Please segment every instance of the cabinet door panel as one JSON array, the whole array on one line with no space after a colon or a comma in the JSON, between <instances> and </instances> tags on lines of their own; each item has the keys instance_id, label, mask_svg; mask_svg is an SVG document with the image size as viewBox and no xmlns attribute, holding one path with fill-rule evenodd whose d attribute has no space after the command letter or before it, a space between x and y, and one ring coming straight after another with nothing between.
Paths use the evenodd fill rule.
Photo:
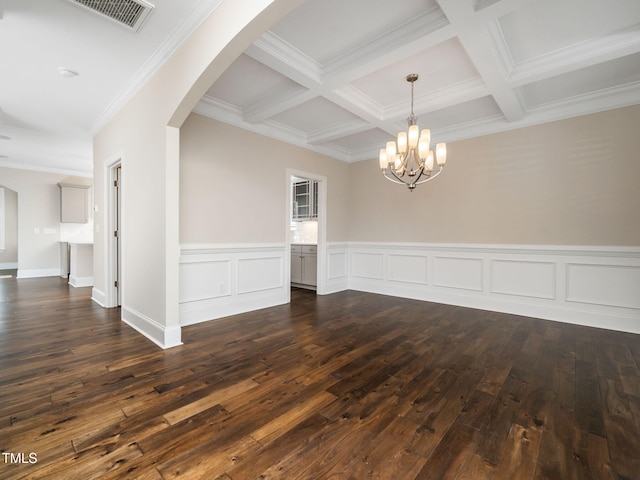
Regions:
<instances>
[{"instance_id":1,"label":"cabinet door panel","mask_svg":"<svg viewBox=\"0 0 640 480\"><path fill-rule=\"evenodd\" d=\"M61 216L60 221L63 223L87 223L89 218L88 205L88 187L70 187L60 185L60 204L61 208L60 212Z\"/></svg>"},{"instance_id":2,"label":"cabinet door panel","mask_svg":"<svg viewBox=\"0 0 640 480\"><path fill-rule=\"evenodd\" d=\"M317 255L305 254L303 258L302 284L317 286Z\"/></svg>"},{"instance_id":3,"label":"cabinet door panel","mask_svg":"<svg viewBox=\"0 0 640 480\"><path fill-rule=\"evenodd\" d=\"M291 283L303 283L302 272L303 268L302 263L303 259L300 253L296 253L292 252L291 257Z\"/></svg>"}]
</instances>

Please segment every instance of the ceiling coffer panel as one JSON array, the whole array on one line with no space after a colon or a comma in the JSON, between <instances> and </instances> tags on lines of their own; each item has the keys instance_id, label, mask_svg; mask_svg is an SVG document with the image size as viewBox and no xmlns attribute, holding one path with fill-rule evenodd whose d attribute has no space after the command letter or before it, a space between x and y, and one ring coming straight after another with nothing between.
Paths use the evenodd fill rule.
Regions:
<instances>
[{"instance_id":1,"label":"ceiling coffer panel","mask_svg":"<svg viewBox=\"0 0 640 480\"><path fill-rule=\"evenodd\" d=\"M84 7L116 22L134 31L138 31L155 6L142 0L68 0L73 3Z\"/></svg>"}]
</instances>

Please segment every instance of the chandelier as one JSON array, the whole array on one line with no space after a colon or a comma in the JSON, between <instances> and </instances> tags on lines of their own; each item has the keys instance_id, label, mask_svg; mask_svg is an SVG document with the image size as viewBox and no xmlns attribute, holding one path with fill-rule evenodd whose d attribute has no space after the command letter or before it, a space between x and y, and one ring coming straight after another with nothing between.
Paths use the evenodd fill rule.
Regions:
<instances>
[{"instance_id":1,"label":"chandelier","mask_svg":"<svg viewBox=\"0 0 640 480\"><path fill-rule=\"evenodd\" d=\"M414 102L414 84L418 79L418 74L409 74L406 78L407 82L411 83L411 108L410 115L407 119L408 123L408 131L397 133L397 141L388 141L385 148L380 150L379 162L381 170L385 178L395 183L407 186L411 192L419 185L433 179L443 171L446 161L446 143L437 143L435 151L435 166L434 162L434 153L430 149L430 129L420 130L413 110Z\"/></svg>"}]
</instances>

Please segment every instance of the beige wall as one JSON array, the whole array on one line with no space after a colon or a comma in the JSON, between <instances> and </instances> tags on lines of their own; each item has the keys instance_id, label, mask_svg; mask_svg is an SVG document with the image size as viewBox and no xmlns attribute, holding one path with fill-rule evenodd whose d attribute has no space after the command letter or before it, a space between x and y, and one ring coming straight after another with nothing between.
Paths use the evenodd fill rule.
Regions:
<instances>
[{"instance_id":1,"label":"beige wall","mask_svg":"<svg viewBox=\"0 0 640 480\"><path fill-rule=\"evenodd\" d=\"M101 297L109 307L115 303L109 271L114 259L109 247L108 172L114 161L121 160L123 172L122 243L121 257L122 273L121 291L123 317L161 345L171 346L179 343L178 286L179 230L179 129L197 102L216 79L258 36L299 4L303 0L258 0L251 3L224 1L108 122L94 137L94 174L96 213L96 235L94 239L94 298Z\"/></svg>"},{"instance_id":2,"label":"beige wall","mask_svg":"<svg viewBox=\"0 0 640 480\"><path fill-rule=\"evenodd\" d=\"M47 275L58 271L60 266L59 257L59 243L61 230L60 217L60 193L58 182L90 184L92 180L79 177L70 177L61 174L6 168L0 167L0 178L3 186L16 192L17 210L17 250L18 274L29 275ZM0 259L0 263L12 261Z\"/></svg>"},{"instance_id":3,"label":"beige wall","mask_svg":"<svg viewBox=\"0 0 640 480\"><path fill-rule=\"evenodd\" d=\"M377 166L377 159L351 165L350 216L349 241L435 242L509 244L640 246L640 134L640 105L452 143L448 145L448 162L444 173L433 181L418 187L413 193L384 179Z\"/></svg>"},{"instance_id":4,"label":"beige wall","mask_svg":"<svg viewBox=\"0 0 640 480\"><path fill-rule=\"evenodd\" d=\"M346 241L348 226L348 164L310 151L256 134L192 113L181 128L180 146L180 243L241 243L286 242L286 169L289 168L327 177L327 241Z\"/></svg>"}]
</instances>

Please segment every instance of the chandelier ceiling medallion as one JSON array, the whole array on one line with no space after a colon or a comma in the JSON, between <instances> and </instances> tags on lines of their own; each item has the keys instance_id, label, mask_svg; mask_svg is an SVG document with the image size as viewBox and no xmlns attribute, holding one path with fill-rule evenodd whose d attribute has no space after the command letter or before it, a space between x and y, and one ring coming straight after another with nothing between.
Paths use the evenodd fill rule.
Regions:
<instances>
[{"instance_id":1,"label":"chandelier ceiling medallion","mask_svg":"<svg viewBox=\"0 0 640 480\"><path fill-rule=\"evenodd\" d=\"M443 171L446 161L446 143L437 143L435 150L435 169L434 165L434 153L430 148L430 129L420 130L413 110L414 104L414 84L418 79L418 74L409 74L406 78L407 82L411 83L411 106L410 115L407 119L408 123L408 131L398 132L396 141L388 141L385 148L380 150L379 162L382 173L389 181L407 186L411 192L419 185L433 179Z\"/></svg>"}]
</instances>

